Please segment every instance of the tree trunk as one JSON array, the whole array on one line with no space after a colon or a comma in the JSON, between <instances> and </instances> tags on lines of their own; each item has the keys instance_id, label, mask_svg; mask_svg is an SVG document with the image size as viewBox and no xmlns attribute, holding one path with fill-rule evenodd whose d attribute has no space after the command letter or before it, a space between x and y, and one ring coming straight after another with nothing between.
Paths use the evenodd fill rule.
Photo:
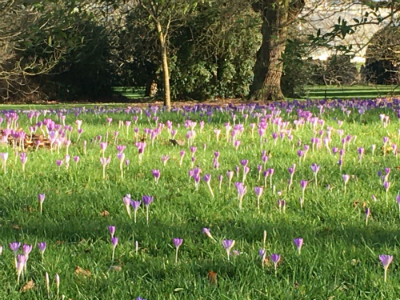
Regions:
<instances>
[{"instance_id":1,"label":"tree trunk","mask_svg":"<svg viewBox=\"0 0 400 300\"><path fill-rule=\"evenodd\" d=\"M282 54L285 50L289 23L292 19L296 18L298 14L304 6L304 1L300 0L294 0L291 2L288 0L283 1L275 0L262 0L252 7L261 14L263 19L262 28L262 44L257 53L257 57L254 69L254 79L250 89L250 93L249 98L256 100L283 100L284 96L281 89L281 78L283 70Z\"/></svg>"},{"instance_id":2,"label":"tree trunk","mask_svg":"<svg viewBox=\"0 0 400 300\"><path fill-rule=\"evenodd\" d=\"M162 63L162 67L164 80L164 106L166 106L168 110L171 109L170 87L170 78L169 74L168 57L168 50L164 33L163 34L162 28L160 23L156 24L158 34L159 36L161 52Z\"/></svg>"}]
</instances>

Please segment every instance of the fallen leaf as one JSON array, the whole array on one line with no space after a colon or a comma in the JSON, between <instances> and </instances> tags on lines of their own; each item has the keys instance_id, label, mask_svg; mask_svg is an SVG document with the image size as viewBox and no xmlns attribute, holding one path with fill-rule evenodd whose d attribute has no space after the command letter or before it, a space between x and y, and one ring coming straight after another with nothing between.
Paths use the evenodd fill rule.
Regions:
<instances>
[{"instance_id":1,"label":"fallen leaf","mask_svg":"<svg viewBox=\"0 0 400 300\"><path fill-rule=\"evenodd\" d=\"M35 286L35 284L33 280L28 281L21 289L21 292L27 292L29 290L33 289Z\"/></svg>"},{"instance_id":2,"label":"fallen leaf","mask_svg":"<svg viewBox=\"0 0 400 300\"><path fill-rule=\"evenodd\" d=\"M107 210L105 210L99 214L102 215L100 216L106 217L110 214Z\"/></svg>"},{"instance_id":3,"label":"fallen leaf","mask_svg":"<svg viewBox=\"0 0 400 300\"><path fill-rule=\"evenodd\" d=\"M184 146L185 144L185 140L179 140L172 139L168 140L175 146L178 145L180 146Z\"/></svg>"},{"instance_id":4,"label":"fallen leaf","mask_svg":"<svg viewBox=\"0 0 400 300\"><path fill-rule=\"evenodd\" d=\"M111 266L109 269L109 270L114 271L118 271L118 272L122 271L122 267L117 265L113 265L115 266Z\"/></svg>"},{"instance_id":5,"label":"fallen leaf","mask_svg":"<svg viewBox=\"0 0 400 300\"><path fill-rule=\"evenodd\" d=\"M217 284L217 273L212 271L209 271L208 274L208 279L210 284L218 285Z\"/></svg>"},{"instance_id":6,"label":"fallen leaf","mask_svg":"<svg viewBox=\"0 0 400 300\"><path fill-rule=\"evenodd\" d=\"M264 263L268 268L270 266L269 259L270 258L266 257L264 259Z\"/></svg>"},{"instance_id":7,"label":"fallen leaf","mask_svg":"<svg viewBox=\"0 0 400 300\"><path fill-rule=\"evenodd\" d=\"M82 275L86 277L87 276L91 276L92 274L89 270L81 268L82 267L76 266L74 273L77 275Z\"/></svg>"},{"instance_id":8,"label":"fallen leaf","mask_svg":"<svg viewBox=\"0 0 400 300\"><path fill-rule=\"evenodd\" d=\"M13 229L17 229L17 230L21 228L17 225L13 225Z\"/></svg>"}]
</instances>

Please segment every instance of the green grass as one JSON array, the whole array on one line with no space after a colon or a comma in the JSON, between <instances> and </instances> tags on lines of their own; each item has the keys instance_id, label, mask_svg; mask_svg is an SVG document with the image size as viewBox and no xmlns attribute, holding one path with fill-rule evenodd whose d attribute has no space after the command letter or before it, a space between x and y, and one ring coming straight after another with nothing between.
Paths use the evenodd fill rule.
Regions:
<instances>
[{"instance_id":1,"label":"green grass","mask_svg":"<svg viewBox=\"0 0 400 300\"><path fill-rule=\"evenodd\" d=\"M137 88L125 87L119 86L121 87L114 87L113 90L116 94L126 97L131 100L144 98L145 96L145 89L143 88Z\"/></svg>"},{"instance_id":2,"label":"green grass","mask_svg":"<svg viewBox=\"0 0 400 300\"><path fill-rule=\"evenodd\" d=\"M375 86L363 86L357 85L355 86L310 86L306 89L308 93L306 98L313 99L350 99L354 98L359 99L364 99L380 97L391 97L400 94L400 86L377 85Z\"/></svg>"},{"instance_id":3,"label":"green grass","mask_svg":"<svg viewBox=\"0 0 400 300\"><path fill-rule=\"evenodd\" d=\"M250 113L247 122L238 111L236 124L243 123L245 129L239 138L241 144L237 150L226 139L224 123L232 120L231 112L213 112L211 123L206 121L203 131L199 129L200 113L165 112L157 114L161 123L171 120L178 132L175 139L184 139L188 130L183 126L187 117L197 121L195 144L197 148L194 165L202 168L202 175L211 174L211 185L215 194L214 199L202 179L197 191L188 176L192 156L188 144L182 147L171 146L166 126L152 146L149 137L141 164L135 145L134 127L140 128L138 139L143 138L143 128L156 128L155 121L139 113L139 119L126 133L126 127L118 128L119 121L132 120L132 113L90 111L79 115L84 131L79 140L76 128L72 132L69 153L71 160L69 169L56 166L56 160L65 158L66 149L29 151L25 173L12 146L0 145L0 152L8 152L7 173L0 172L0 243L4 248L0 260L0 299L47 299L45 272L49 274L51 282L51 299L56 299L55 274L61 275L60 294L73 299L135 299L139 296L147 299L334 299L395 299L400 292L399 261L399 211L395 198L400 190L398 161L392 152L383 156L382 138L387 135L393 143L400 144L397 116L389 109L373 109L360 116L357 109L348 108L352 111L348 117L338 109L325 111L321 117L326 121L323 129L333 126L331 146L342 147L337 120L343 120L344 137L349 134L358 137L346 147L342 171L337 164L339 156L330 154L325 147L309 151L304 161L299 161L297 151L314 136L310 123L296 130L293 121L297 119L295 112L288 114L283 109L280 117L292 127L293 141L279 138L275 144L271 136L278 129L271 123L261 141L255 128L253 138L249 124L258 122ZM36 245L29 256L27 273L17 285L13 254L7 245L13 241L34 245L38 242L47 241L43 262ZM262 150L271 151L270 158L263 169L274 168L273 188L269 186L269 177L261 202L261 212L257 211L254 187L264 185L263 175L259 181L257 166L261 163ZM147 226L145 208L138 209L136 225L128 216L121 198L128 193L137 201L144 195L154 195ZM245 182L247 191L240 211L234 182L241 181L243 169L239 163L248 158L250 171ZM263 267L258 252L263 246L263 230L268 232L266 247L267 257L276 252L283 257L275 273L272 263ZM107 134L109 143L104 155L112 158L103 181L100 144L94 138L101 135L104 142ZM387 282L383 282L383 269L377 257L381 254L394 255ZM392 184L386 202L384 189L376 172L391 167L389 180ZM120 175L116 144L126 146L125 154L131 165L124 167L124 179ZM232 255L229 262L221 243L222 239L234 239L236 243L233 249L240 251L240 255ZM115 225L118 241L113 262L108 225ZM184 238L176 264L172 239L176 237ZM299 199L301 195L300 180L310 180L305 192L304 208L300 208ZM226 173L240 165L240 175L234 177L230 189ZM313 162L321 166L316 187L310 166ZM298 237L304 238L304 246L299 256L292 241ZM380 113L388 114L393 121L384 129L379 118ZM288 190L289 168L292 164L296 165L292 188ZM207 277L209 270L218 273L218 285L210 284ZM23 293L21 289L29 279L35 280L36 288ZM27 131L30 125L26 116L20 113L19 126ZM220 151L220 169L213 169L214 151ZM44 192L43 215L39 213L37 195ZM73 274L77 266L89 270L92 276ZM371 209L371 218L366 226L363 202ZM161 175L159 183L155 184L151 169L160 169ZM210 228L216 243L202 233L202 227ZM66 115L66 124L74 125L76 118L72 112ZM350 174L351 178L345 193L342 174ZM278 208L278 198L287 201L286 213ZM359 164L357 149L365 146L365 156ZM182 149L186 152L182 166L178 166ZM222 129L219 141L215 138L214 129ZM171 156L165 167L161 160L163 155ZM220 174L224 176L221 191L217 179ZM75 156L81 156L78 165L71 159ZM371 149L372 143L378 145L373 156ZM114 142L114 131L119 131L118 140ZM58 122L55 114L45 116ZM107 125L107 117L113 118L111 125ZM88 141L85 155L83 140ZM101 216L104 211L110 212L108 216ZM134 241L140 245L137 253ZM372 194L379 200L373 202ZM318 108L309 108L318 113Z\"/></svg>"}]
</instances>

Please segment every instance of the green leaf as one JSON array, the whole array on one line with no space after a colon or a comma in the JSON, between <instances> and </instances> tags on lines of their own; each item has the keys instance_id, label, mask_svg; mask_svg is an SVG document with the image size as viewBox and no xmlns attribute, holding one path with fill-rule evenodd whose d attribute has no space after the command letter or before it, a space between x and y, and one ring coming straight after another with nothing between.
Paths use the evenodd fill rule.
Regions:
<instances>
[{"instance_id":1,"label":"green leaf","mask_svg":"<svg viewBox=\"0 0 400 300\"><path fill-rule=\"evenodd\" d=\"M52 38L51 34L48 38L48 45L51 46L52 46Z\"/></svg>"}]
</instances>

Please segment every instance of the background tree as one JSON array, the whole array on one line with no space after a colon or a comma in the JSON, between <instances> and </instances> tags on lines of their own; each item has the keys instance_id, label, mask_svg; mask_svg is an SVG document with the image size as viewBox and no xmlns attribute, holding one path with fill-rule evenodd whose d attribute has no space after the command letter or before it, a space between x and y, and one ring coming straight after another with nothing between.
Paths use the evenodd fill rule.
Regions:
<instances>
[{"instance_id":1,"label":"background tree","mask_svg":"<svg viewBox=\"0 0 400 300\"><path fill-rule=\"evenodd\" d=\"M305 0L261 0L253 4L253 9L260 14L262 21L262 26L261 30L262 36L262 41L261 46L257 53L257 57L254 69L254 80L251 86L249 95L251 99L268 100L280 100L284 98L281 88L281 79L283 70L282 57L282 53L284 52L287 40L289 26L297 17L305 6Z\"/></svg>"},{"instance_id":2,"label":"background tree","mask_svg":"<svg viewBox=\"0 0 400 300\"><path fill-rule=\"evenodd\" d=\"M97 97L111 92L112 83L110 79L112 72L109 62L108 38L104 27L95 22L94 8L91 2L51 0L43 1L8 1L0 0L4 18L0 20L0 41L4 55L0 56L0 96L4 101L11 98L18 99L37 93L41 98L45 95L50 98L75 98L79 96Z\"/></svg>"},{"instance_id":3,"label":"background tree","mask_svg":"<svg viewBox=\"0 0 400 300\"><path fill-rule=\"evenodd\" d=\"M197 1L187 0L138 0L138 4L142 7L152 21L158 38L163 75L164 105L171 109L170 77L169 64L168 60L169 58L169 45L170 31L183 25L186 18L197 5Z\"/></svg>"},{"instance_id":4,"label":"background tree","mask_svg":"<svg viewBox=\"0 0 400 300\"><path fill-rule=\"evenodd\" d=\"M375 34L369 43L366 55L367 58L363 76L368 83L383 84L400 84L400 72L399 74L400 66L400 27L393 23L382 29Z\"/></svg>"}]
</instances>

